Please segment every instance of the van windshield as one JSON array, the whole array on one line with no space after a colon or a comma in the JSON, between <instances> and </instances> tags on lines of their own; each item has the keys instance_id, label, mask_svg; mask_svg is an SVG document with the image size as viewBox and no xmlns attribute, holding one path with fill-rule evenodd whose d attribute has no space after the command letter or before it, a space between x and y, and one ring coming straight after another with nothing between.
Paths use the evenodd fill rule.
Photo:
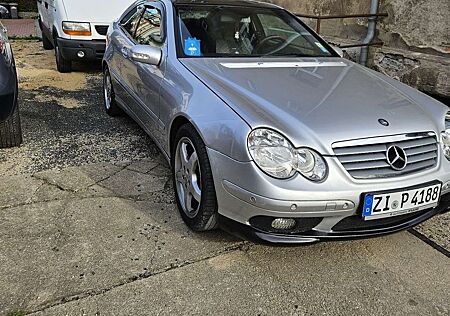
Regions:
<instances>
[{"instance_id":1,"label":"van windshield","mask_svg":"<svg viewBox=\"0 0 450 316\"><path fill-rule=\"evenodd\" d=\"M178 46L178 57L241 57L274 56L325 57L334 55L334 53L324 41L313 34L289 13L281 9L261 8L235 6L189 5L178 5L176 9L177 18Z\"/></svg>"}]
</instances>

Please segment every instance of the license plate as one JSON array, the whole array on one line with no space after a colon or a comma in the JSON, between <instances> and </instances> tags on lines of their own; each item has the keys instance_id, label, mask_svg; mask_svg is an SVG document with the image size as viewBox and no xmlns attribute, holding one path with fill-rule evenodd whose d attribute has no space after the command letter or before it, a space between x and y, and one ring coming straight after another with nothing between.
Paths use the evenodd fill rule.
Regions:
<instances>
[{"instance_id":1,"label":"license plate","mask_svg":"<svg viewBox=\"0 0 450 316\"><path fill-rule=\"evenodd\" d=\"M441 188L441 184L435 184L429 186L416 189L387 193L373 194L366 194L364 201L363 216L365 220L371 220L402 215L419 211L437 206L440 198Z\"/></svg>"}]
</instances>

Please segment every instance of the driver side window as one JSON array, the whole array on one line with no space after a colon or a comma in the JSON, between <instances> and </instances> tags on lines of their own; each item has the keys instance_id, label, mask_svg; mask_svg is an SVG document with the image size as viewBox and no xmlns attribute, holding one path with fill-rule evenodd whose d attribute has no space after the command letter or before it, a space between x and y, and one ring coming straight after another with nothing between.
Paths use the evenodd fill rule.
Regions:
<instances>
[{"instance_id":1,"label":"driver side window","mask_svg":"<svg viewBox=\"0 0 450 316\"><path fill-rule=\"evenodd\" d=\"M120 21L120 24L125 31L131 36L133 36L142 13L142 8L140 7L135 7Z\"/></svg>"},{"instance_id":2,"label":"driver side window","mask_svg":"<svg viewBox=\"0 0 450 316\"><path fill-rule=\"evenodd\" d=\"M161 13L158 9L150 7L146 7L140 20L135 33L134 38L137 43L141 45L150 45L156 47L161 47L163 43L162 34L162 17Z\"/></svg>"}]
</instances>

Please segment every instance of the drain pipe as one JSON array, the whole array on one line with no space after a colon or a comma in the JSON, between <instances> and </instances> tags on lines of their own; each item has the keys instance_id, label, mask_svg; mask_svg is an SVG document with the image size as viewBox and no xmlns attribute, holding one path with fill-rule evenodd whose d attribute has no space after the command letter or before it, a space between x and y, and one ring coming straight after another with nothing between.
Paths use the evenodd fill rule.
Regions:
<instances>
[{"instance_id":1,"label":"drain pipe","mask_svg":"<svg viewBox=\"0 0 450 316\"><path fill-rule=\"evenodd\" d=\"M373 16L368 18L368 32L365 39L364 38L363 42L366 46L361 47L360 60L360 64L366 66L367 66L368 57L369 51L369 46L366 44L370 44L373 40L375 36L376 27L377 21L377 16ZM371 0L370 9L370 14L378 14L379 0Z\"/></svg>"}]
</instances>

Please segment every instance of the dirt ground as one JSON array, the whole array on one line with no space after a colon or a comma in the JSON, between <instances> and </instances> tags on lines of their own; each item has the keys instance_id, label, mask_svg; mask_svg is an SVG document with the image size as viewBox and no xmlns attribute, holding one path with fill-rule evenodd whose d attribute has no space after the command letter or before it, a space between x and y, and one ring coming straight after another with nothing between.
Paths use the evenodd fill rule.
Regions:
<instances>
[{"instance_id":1,"label":"dirt ground","mask_svg":"<svg viewBox=\"0 0 450 316\"><path fill-rule=\"evenodd\" d=\"M172 315L176 314L291 315L450 315L449 289L450 279L450 241L449 214L435 218L415 230L375 239L317 244L305 247L268 247L245 242L220 231L203 234L192 233L183 223L174 204L169 168L156 146L129 117L110 118L103 112L100 68L98 64L75 65L75 71L69 74L57 73L52 51L44 51L39 41L15 41L13 45L20 79L20 106L25 141L22 147L0 151L0 315Z\"/></svg>"}]
</instances>

